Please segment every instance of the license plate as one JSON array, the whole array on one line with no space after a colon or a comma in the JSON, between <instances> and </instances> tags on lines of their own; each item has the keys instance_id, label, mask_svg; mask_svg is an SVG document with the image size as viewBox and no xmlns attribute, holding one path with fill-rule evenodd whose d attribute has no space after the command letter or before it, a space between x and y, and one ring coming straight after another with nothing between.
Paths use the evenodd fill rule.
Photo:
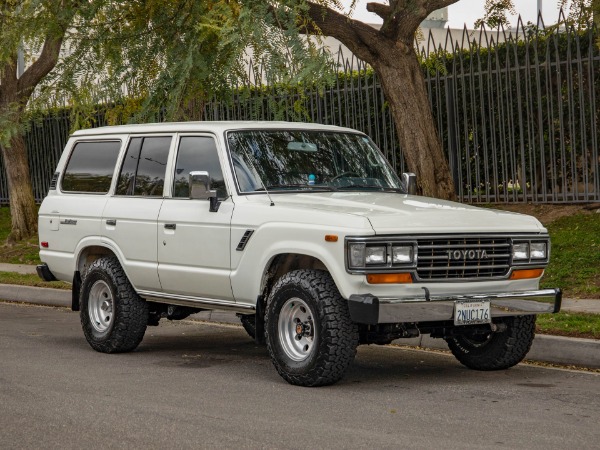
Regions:
<instances>
[{"instance_id":1,"label":"license plate","mask_svg":"<svg viewBox=\"0 0 600 450\"><path fill-rule=\"evenodd\" d=\"M489 301L479 301L475 302L465 301L455 301L454 316L454 325L466 325L490 323L491 322L490 303Z\"/></svg>"}]
</instances>

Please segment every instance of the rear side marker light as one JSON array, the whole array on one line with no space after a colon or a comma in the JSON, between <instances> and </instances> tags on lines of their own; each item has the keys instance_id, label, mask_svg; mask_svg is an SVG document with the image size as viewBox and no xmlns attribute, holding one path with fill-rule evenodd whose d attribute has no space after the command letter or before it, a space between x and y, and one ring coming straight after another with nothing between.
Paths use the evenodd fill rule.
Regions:
<instances>
[{"instance_id":1,"label":"rear side marker light","mask_svg":"<svg viewBox=\"0 0 600 450\"><path fill-rule=\"evenodd\" d=\"M379 274L367 274L367 282L370 284L405 284L413 282L411 273L381 273Z\"/></svg>"},{"instance_id":2,"label":"rear side marker light","mask_svg":"<svg viewBox=\"0 0 600 450\"><path fill-rule=\"evenodd\" d=\"M542 276L544 269L525 269L523 270L514 270L510 277L511 280L528 279L538 278Z\"/></svg>"},{"instance_id":3,"label":"rear side marker light","mask_svg":"<svg viewBox=\"0 0 600 450\"><path fill-rule=\"evenodd\" d=\"M41 242L41 247L45 248L49 248L49 243L47 242Z\"/></svg>"}]
</instances>

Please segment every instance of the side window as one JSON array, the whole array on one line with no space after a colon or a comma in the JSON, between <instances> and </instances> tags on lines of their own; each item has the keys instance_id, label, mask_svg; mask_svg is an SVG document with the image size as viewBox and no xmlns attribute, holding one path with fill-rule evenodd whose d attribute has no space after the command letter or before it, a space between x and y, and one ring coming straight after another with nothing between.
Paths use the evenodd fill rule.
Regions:
<instances>
[{"instance_id":1,"label":"side window","mask_svg":"<svg viewBox=\"0 0 600 450\"><path fill-rule=\"evenodd\" d=\"M227 197L226 189L217 149L215 141L212 137L196 136L182 137L180 141L174 177L174 182L173 197L178 198L189 198L189 173L193 171L207 171L211 179L211 188L216 190L218 198L223 198Z\"/></svg>"},{"instance_id":2,"label":"side window","mask_svg":"<svg viewBox=\"0 0 600 450\"><path fill-rule=\"evenodd\" d=\"M167 161L172 137L141 137L131 139L121 169L120 175L118 180L116 194L119 195L128 195L161 197L163 193L164 181Z\"/></svg>"},{"instance_id":3,"label":"side window","mask_svg":"<svg viewBox=\"0 0 600 450\"><path fill-rule=\"evenodd\" d=\"M109 191L116 163L121 145L121 141L101 141L97 142L82 142L76 143L67 164L61 184L62 191L70 192L105 193Z\"/></svg>"}]
</instances>

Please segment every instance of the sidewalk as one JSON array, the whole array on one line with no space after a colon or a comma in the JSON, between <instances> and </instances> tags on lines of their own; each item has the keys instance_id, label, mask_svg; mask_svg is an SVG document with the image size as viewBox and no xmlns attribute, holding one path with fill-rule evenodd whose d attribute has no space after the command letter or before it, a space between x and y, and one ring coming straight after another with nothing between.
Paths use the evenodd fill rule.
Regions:
<instances>
[{"instance_id":1,"label":"sidewalk","mask_svg":"<svg viewBox=\"0 0 600 450\"><path fill-rule=\"evenodd\" d=\"M564 365L574 365L592 368L600 368L600 340L572 338L546 335L536 335L532 348L527 356L527 360L546 362ZM0 299L8 301L35 304L49 306L71 308L71 292L66 290L13 285L0 284ZM563 299L563 311L583 312L600 314L600 300L570 299ZM449 350L444 340L431 338L427 335L422 335L417 338L409 339L399 339L393 344L414 347ZM234 313L219 311L206 311L190 316L191 319L216 323L239 324L239 320ZM9 271L23 273L35 273L35 267L19 265L0 264L0 271Z\"/></svg>"}]
</instances>

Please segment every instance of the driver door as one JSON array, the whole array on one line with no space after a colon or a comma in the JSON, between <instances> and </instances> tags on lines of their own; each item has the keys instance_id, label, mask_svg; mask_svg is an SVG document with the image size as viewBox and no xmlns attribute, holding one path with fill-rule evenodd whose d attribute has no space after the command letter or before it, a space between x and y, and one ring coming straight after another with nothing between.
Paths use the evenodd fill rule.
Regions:
<instances>
[{"instance_id":1,"label":"driver door","mask_svg":"<svg viewBox=\"0 0 600 450\"><path fill-rule=\"evenodd\" d=\"M234 205L227 193L215 140L212 135L180 135L178 139L171 194L163 202L158 219L158 272L164 293L194 297L231 300L233 296L230 281L230 226ZM217 212L209 212L209 200L193 200L189 198L189 173L193 171L207 171L210 175L212 189L216 189L221 203Z\"/></svg>"}]
</instances>

